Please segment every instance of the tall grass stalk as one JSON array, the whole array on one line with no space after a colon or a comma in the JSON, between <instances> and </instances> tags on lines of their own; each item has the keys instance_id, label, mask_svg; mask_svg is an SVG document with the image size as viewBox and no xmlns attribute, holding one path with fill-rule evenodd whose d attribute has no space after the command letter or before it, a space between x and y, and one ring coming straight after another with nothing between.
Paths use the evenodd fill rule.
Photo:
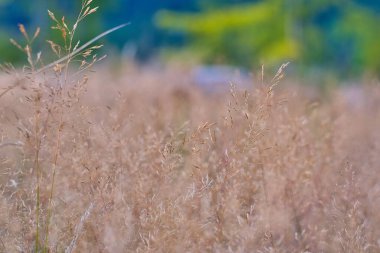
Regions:
<instances>
[{"instance_id":1,"label":"tall grass stalk","mask_svg":"<svg viewBox=\"0 0 380 253\"><path fill-rule=\"evenodd\" d=\"M81 8L77 18L72 27L67 26L64 16L58 20L54 12L48 10L48 14L54 23L52 29L60 31L63 45L52 41L48 41L54 54L59 58L57 60L45 66L38 68L37 65L42 63L40 52L35 59L32 49L32 44L41 31L38 27L31 38L22 24L19 25L19 29L26 41L26 45L22 46L12 38L10 42L27 55L28 68L31 73L27 73L25 80L36 86L33 88L34 94L33 98L34 104L34 170L36 174L36 216L35 243L34 252L50 252L49 247L49 229L54 208L53 204L56 172L59 162L61 147L61 138L64 122L64 115L65 99L63 96L64 88L69 91L67 87L71 73L69 73L71 63L76 59L83 57L77 73L80 73L90 68L97 62L105 57L98 58L93 52L102 46L90 46L103 37L126 26L127 24L119 25L100 34L82 45L80 45L80 40L74 43L76 31L81 22L88 16L96 12L98 8L92 6L92 0L82 0ZM41 199L41 185L42 169L40 163L40 154L43 140L45 137L48 125L53 118L52 113L56 113L55 117L58 117L57 127L55 137L56 142L52 157L50 191L48 197L47 211L45 219L44 240L41 239L42 206ZM42 90L46 84L38 83L37 76L41 73L47 71L52 68L56 75L59 86L51 89L51 97L50 104L44 104L47 110L46 115L42 115L42 100L45 99ZM23 81L18 81L0 94L0 98L23 83ZM2 69L10 72L15 70L11 64L6 65L2 65ZM91 61L87 62L86 57L93 55ZM65 53L65 56L60 55L63 49ZM86 210L88 216L90 210ZM92 210L93 205L89 206Z\"/></svg>"}]
</instances>

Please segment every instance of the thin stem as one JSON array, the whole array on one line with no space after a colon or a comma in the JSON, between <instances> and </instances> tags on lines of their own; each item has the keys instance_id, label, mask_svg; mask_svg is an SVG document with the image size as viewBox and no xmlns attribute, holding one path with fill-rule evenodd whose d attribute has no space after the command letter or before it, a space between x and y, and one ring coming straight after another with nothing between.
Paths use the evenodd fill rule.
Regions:
<instances>
[{"instance_id":1,"label":"thin stem","mask_svg":"<svg viewBox=\"0 0 380 253\"><path fill-rule=\"evenodd\" d=\"M69 56L71 53L72 45L73 41L77 26L81 19L84 8L84 5L85 1L82 1L82 6L79 14L74 25L72 30L70 32L70 38L69 45L67 49L67 52ZM70 57L68 57L65 66L65 73L64 77L65 81L65 85L67 83L68 69L68 67L70 63L72 58Z\"/></svg>"},{"instance_id":2,"label":"thin stem","mask_svg":"<svg viewBox=\"0 0 380 253\"><path fill-rule=\"evenodd\" d=\"M2 239L0 237L0 240L2 247L4 250L5 253L6 251L6 247Z\"/></svg>"},{"instance_id":3,"label":"thin stem","mask_svg":"<svg viewBox=\"0 0 380 253\"><path fill-rule=\"evenodd\" d=\"M40 98L38 93L35 103L36 101L35 118L35 140L36 144L35 149L35 158L34 165L36 172L37 187L36 192L36 227L35 252L38 252L39 248L39 229L40 207L40 180L41 174L39 160L39 156L41 144L41 140L39 136L39 130L40 108Z\"/></svg>"},{"instance_id":4,"label":"thin stem","mask_svg":"<svg viewBox=\"0 0 380 253\"><path fill-rule=\"evenodd\" d=\"M47 221L46 227L45 242L45 246L44 251L45 253L48 247L48 239L50 222L52 214L52 198L53 200L55 181L56 169L58 162L59 154L61 143L62 121L63 123L63 113L61 110L60 118L57 131L57 139L54 157L53 160L53 171L51 185L49 200L48 208Z\"/></svg>"}]
</instances>

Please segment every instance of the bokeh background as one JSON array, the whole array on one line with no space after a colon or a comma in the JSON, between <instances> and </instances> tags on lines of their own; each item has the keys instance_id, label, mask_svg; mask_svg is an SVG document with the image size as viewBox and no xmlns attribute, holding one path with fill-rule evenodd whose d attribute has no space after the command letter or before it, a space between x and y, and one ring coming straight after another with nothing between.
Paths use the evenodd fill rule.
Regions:
<instances>
[{"instance_id":1,"label":"bokeh background","mask_svg":"<svg viewBox=\"0 0 380 253\"><path fill-rule=\"evenodd\" d=\"M101 42L106 44L107 53L113 52L113 55L131 59L142 64L176 58L186 61L207 64L229 65L246 68L250 70L259 68L263 63L267 66L276 66L289 60L293 70L300 75L306 75L310 77L332 75L342 79L360 78L364 76L378 76L380 72L380 2L371 0L193 0L162 0L158 1L140 0L124 0L98 1L93 2L100 7L97 13L89 17L81 27L77 38L84 42L107 29L124 22L131 22L130 26L107 37ZM0 0L0 62L9 61L15 63L24 62L24 56L9 43L9 38L22 39L18 31L17 24L22 22L31 32L37 27L41 27L41 35L35 46L39 48L47 47L46 39L59 39L59 35L49 29L52 24L47 14L47 9L54 11L57 16L65 16L65 20L69 23L75 19L80 7L80 1L76 0L59 1L55 0Z\"/></svg>"}]
</instances>

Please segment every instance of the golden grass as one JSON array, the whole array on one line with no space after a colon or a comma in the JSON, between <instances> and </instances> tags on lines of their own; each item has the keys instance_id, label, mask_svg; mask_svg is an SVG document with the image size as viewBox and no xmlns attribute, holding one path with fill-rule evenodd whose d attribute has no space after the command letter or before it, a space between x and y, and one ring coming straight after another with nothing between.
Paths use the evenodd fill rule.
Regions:
<instances>
[{"instance_id":1,"label":"golden grass","mask_svg":"<svg viewBox=\"0 0 380 253\"><path fill-rule=\"evenodd\" d=\"M263 78L263 72L254 87L245 91L232 87L229 94L206 94L193 86L188 69L178 64L157 68L142 68L131 64L119 67L118 71L105 68L88 77L83 74L99 60L93 51L101 46L86 47L91 41L82 45L73 38L79 22L99 8L92 6L92 0L83 0L81 10L72 27L49 11L54 27L62 34L63 44L48 41L58 60L45 66L39 53L35 55L32 44L40 32L38 28L31 37L23 25L18 26L26 41L24 46L13 40L13 44L25 53L29 65L20 75L8 64L0 66L7 72L13 73L12 77L0 76L0 252L307 252L379 252L379 199L380 189L378 171L380 90L376 85L333 90L322 96L310 88L279 84L286 64L270 79ZM72 72L70 66L76 62L80 65L78 72ZM94 40L121 27L120 26L96 36Z\"/></svg>"},{"instance_id":2,"label":"golden grass","mask_svg":"<svg viewBox=\"0 0 380 253\"><path fill-rule=\"evenodd\" d=\"M55 90L60 85L47 77L40 77L44 85L25 83L3 96L0 100L0 236L0 252L34 252L36 240L36 208L37 180L39 180L39 248L51 252L379 252L380 224L379 143L380 89L376 86L360 87L357 97L348 97L343 89L336 89L324 97L305 88L282 84L270 90L271 83L245 91L233 89L229 94L207 95L192 86L187 70L172 66L156 70L127 65L120 68L120 74L104 69L91 75L88 83L70 83L65 87ZM3 77L0 83L0 90L12 85L13 80ZM56 175L52 185L54 168ZM40 174L37 178L37 166Z\"/></svg>"}]
</instances>

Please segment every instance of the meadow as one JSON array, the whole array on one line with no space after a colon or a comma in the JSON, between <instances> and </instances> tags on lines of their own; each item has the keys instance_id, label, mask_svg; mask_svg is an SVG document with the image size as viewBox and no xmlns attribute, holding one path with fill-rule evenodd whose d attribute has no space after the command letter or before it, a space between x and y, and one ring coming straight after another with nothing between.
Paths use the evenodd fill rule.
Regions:
<instances>
[{"instance_id":1,"label":"meadow","mask_svg":"<svg viewBox=\"0 0 380 253\"><path fill-rule=\"evenodd\" d=\"M230 92L210 95L192 85L187 69L177 65L164 67L154 70L127 64L117 71L104 67L89 75L87 82L78 81L59 89L53 81L38 79L35 83L21 80L19 86L1 97L0 187L1 191L0 218L0 252L34 252L38 240L40 252L379 252L379 196L379 121L380 91L376 85L360 86L354 94L363 94L355 98L341 89L333 89L327 95L281 79L281 70L275 79L257 74L258 85L244 91L232 86ZM1 78L2 90L16 80L14 76Z\"/></svg>"},{"instance_id":2,"label":"meadow","mask_svg":"<svg viewBox=\"0 0 380 253\"><path fill-rule=\"evenodd\" d=\"M276 73L268 73L263 69L253 73L252 85L243 89L232 83L228 92L209 93L196 86L191 77L191 67L184 63L164 64L153 67L146 67L121 62L117 66L97 65L96 46L80 51L75 50L80 46L73 39L78 24L85 16L95 12L97 8L88 8L92 0L82 1L81 15L71 28L63 20L49 14L65 41L64 47L49 41L52 50L61 58L64 51L68 57L40 71L41 55L32 51L31 43L38 35L38 28L32 37L26 33L25 27L19 27L27 42L26 46L11 42L26 54L29 66L21 70L4 63L0 81L0 252L255 252L354 252L380 252L380 246L380 184L379 167L380 137L380 89L377 81L364 81L361 85L320 90L305 83L297 84L285 76L286 64L281 65Z\"/></svg>"}]
</instances>

